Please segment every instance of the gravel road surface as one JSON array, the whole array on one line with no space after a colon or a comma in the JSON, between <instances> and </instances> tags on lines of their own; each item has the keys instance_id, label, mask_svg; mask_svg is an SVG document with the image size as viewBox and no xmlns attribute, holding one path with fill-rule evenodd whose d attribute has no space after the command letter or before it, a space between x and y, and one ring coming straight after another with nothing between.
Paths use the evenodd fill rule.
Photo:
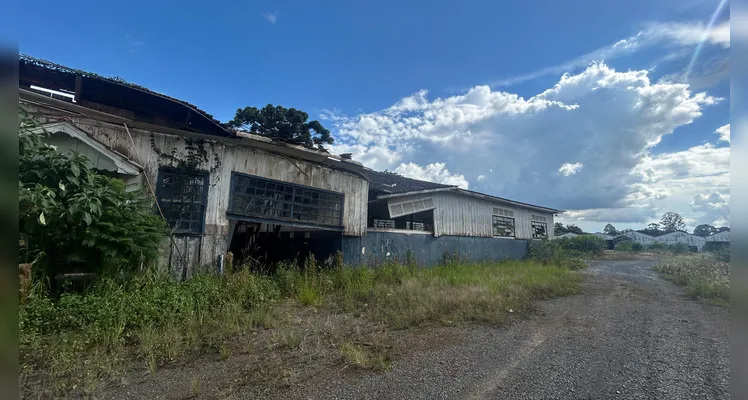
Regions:
<instances>
[{"instance_id":1,"label":"gravel road surface","mask_svg":"<svg viewBox=\"0 0 748 400\"><path fill-rule=\"evenodd\" d=\"M593 262L582 294L539 303L539 312L526 319L515 321L504 328L479 327L457 328L434 328L433 335L458 335L459 340L445 347L408 355L394 362L392 370L385 373L331 373L273 395L285 399L728 399L730 374L729 314L727 310L688 299L680 288L658 278L651 269L653 260Z\"/></svg>"}]
</instances>

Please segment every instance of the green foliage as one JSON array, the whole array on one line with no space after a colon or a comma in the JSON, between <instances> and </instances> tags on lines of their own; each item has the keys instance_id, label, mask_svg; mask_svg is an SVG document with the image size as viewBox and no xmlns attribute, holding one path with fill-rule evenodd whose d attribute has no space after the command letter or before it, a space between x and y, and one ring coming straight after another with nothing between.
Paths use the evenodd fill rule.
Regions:
<instances>
[{"instance_id":1,"label":"green foliage","mask_svg":"<svg viewBox=\"0 0 748 400\"><path fill-rule=\"evenodd\" d=\"M582 252L564 247L569 244L569 240L563 239L555 239L553 240L531 241L528 250L528 259L538 262L545 265L554 265L576 270L585 268L586 264L579 256Z\"/></svg>"},{"instance_id":2,"label":"green foliage","mask_svg":"<svg viewBox=\"0 0 748 400\"><path fill-rule=\"evenodd\" d=\"M662 217L660 221L660 225L662 228L663 233L668 233L678 231L684 231L685 227L685 224L682 217L678 213L672 212L666 212Z\"/></svg>"},{"instance_id":3,"label":"green foliage","mask_svg":"<svg viewBox=\"0 0 748 400\"><path fill-rule=\"evenodd\" d=\"M624 241L617 243L615 246L615 250L620 251L633 251L633 246L634 242L630 241Z\"/></svg>"},{"instance_id":4,"label":"green foliage","mask_svg":"<svg viewBox=\"0 0 748 400\"><path fill-rule=\"evenodd\" d=\"M157 257L160 246L168 233L166 225L162 218L153 213L150 200L141 193L127 192L122 181L98 173L90 167L87 159L80 155L63 155L51 146L44 143L42 134L32 134L27 131L33 126L33 121L22 116L21 131L19 138L19 230L25 244L20 257L33 257L39 254L44 256L35 266L34 273L39 277L50 277L60 273L75 272L123 272L154 261Z\"/></svg>"},{"instance_id":5,"label":"green foliage","mask_svg":"<svg viewBox=\"0 0 748 400\"><path fill-rule=\"evenodd\" d=\"M565 238L557 239L564 249L582 253L601 254L607 247L606 241L602 238L592 235L580 235L573 238Z\"/></svg>"},{"instance_id":6,"label":"green foliage","mask_svg":"<svg viewBox=\"0 0 748 400\"><path fill-rule=\"evenodd\" d=\"M656 237L664 233L664 232L661 231L660 226L658 223L650 223L645 229L637 230L637 232Z\"/></svg>"},{"instance_id":7,"label":"green foliage","mask_svg":"<svg viewBox=\"0 0 748 400\"><path fill-rule=\"evenodd\" d=\"M633 251L640 251L644 250L644 246L640 243L634 242L631 246Z\"/></svg>"},{"instance_id":8,"label":"green foliage","mask_svg":"<svg viewBox=\"0 0 748 400\"><path fill-rule=\"evenodd\" d=\"M235 128L243 128L254 134L309 147L324 150L323 144L333 144L333 139L329 131L316 120L307 122L309 117L307 113L293 108L287 109L281 106L275 106L269 104L261 109L254 107L246 107L242 109L238 109L234 118L228 125Z\"/></svg>"},{"instance_id":9,"label":"green foliage","mask_svg":"<svg viewBox=\"0 0 748 400\"><path fill-rule=\"evenodd\" d=\"M605 225L603 232L604 233L608 235L615 235L618 233L616 229L611 223Z\"/></svg>"},{"instance_id":10,"label":"green foliage","mask_svg":"<svg viewBox=\"0 0 748 400\"><path fill-rule=\"evenodd\" d=\"M574 233L580 235L584 234L583 230L574 224L570 224L566 226L559 222L554 223L554 235L559 236L568 233Z\"/></svg>"},{"instance_id":11,"label":"green foliage","mask_svg":"<svg viewBox=\"0 0 748 400\"><path fill-rule=\"evenodd\" d=\"M685 253L689 251L689 248L687 244L678 242L670 246L674 254L681 254Z\"/></svg>"},{"instance_id":12,"label":"green foliage","mask_svg":"<svg viewBox=\"0 0 748 400\"><path fill-rule=\"evenodd\" d=\"M708 224L702 224L695 227L693 234L697 236L705 237L710 236L718 232L717 228Z\"/></svg>"}]
</instances>

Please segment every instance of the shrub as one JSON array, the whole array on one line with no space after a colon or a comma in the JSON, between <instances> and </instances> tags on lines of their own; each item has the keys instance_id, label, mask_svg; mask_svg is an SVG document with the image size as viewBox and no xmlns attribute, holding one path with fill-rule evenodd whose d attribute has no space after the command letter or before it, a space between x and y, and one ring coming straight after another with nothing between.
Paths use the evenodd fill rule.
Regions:
<instances>
[{"instance_id":1,"label":"shrub","mask_svg":"<svg viewBox=\"0 0 748 400\"><path fill-rule=\"evenodd\" d=\"M568 250L574 250L583 253L600 254L607 248L607 244L605 240L594 235L580 235L569 239L567 238L558 239L562 246L563 247Z\"/></svg>"},{"instance_id":2,"label":"shrub","mask_svg":"<svg viewBox=\"0 0 748 400\"><path fill-rule=\"evenodd\" d=\"M587 264L578 256L580 251L574 250L568 250L564 247L568 239L557 239L553 240L531 241L528 250L528 258L546 265L555 265L568 268L573 270L585 268Z\"/></svg>"},{"instance_id":3,"label":"shrub","mask_svg":"<svg viewBox=\"0 0 748 400\"><path fill-rule=\"evenodd\" d=\"M615 246L615 250L620 251L632 251L633 249L633 242L629 241L624 241L617 243Z\"/></svg>"},{"instance_id":4,"label":"shrub","mask_svg":"<svg viewBox=\"0 0 748 400\"><path fill-rule=\"evenodd\" d=\"M641 251L645 248L644 247L641 243L635 242L631 245L633 251Z\"/></svg>"},{"instance_id":5,"label":"shrub","mask_svg":"<svg viewBox=\"0 0 748 400\"><path fill-rule=\"evenodd\" d=\"M168 233L165 221L153 212L152 201L139 192L127 192L123 181L100 174L90 167L87 157L76 154L70 156L62 154L51 146L44 143L42 134L32 134L27 131L35 124L23 114L19 138L19 232L23 239L21 259L40 256L33 271L36 278L51 277L61 273L74 272L125 272L155 261L164 239Z\"/></svg>"},{"instance_id":6,"label":"shrub","mask_svg":"<svg viewBox=\"0 0 748 400\"><path fill-rule=\"evenodd\" d=\"M687 244L683 243L676 243L671 246L673 253L678 254L680 254L685 253L689 251L689 247Z\"/></svg>"}]
</instances>

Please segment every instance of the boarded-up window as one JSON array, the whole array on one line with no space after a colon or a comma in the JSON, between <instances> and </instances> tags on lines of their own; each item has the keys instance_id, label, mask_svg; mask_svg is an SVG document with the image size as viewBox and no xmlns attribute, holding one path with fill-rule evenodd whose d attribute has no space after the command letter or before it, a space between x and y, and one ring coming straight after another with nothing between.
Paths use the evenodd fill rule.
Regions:
<instances>
[{"instance_id":1,"label":"boarded-up window","mask_svg":"<svg viewBox=\"0 0 748 400\"><path fill-rule=\"evenodd\" d=\"M208 174L204 172L187 171L168 168L161 168L159 172L157 184L157 198L160 209L173 233L190 234L199 234L203 232L204 221L207 202L208 188Z\"/></svg>"},{"instance_id":2,"label":"boarded-up window","mask_svg":"<svg viewBox=\"0 0 748 400\"><path fill-rule=\"evenodd\" d=\"M493 229L493 236L498 237L515 237L515 219L513 218L500 216L498 215L492 215Z\"/></svg>"},{"instance_id":3,"label":"boarded-up window","mask_svg":"<svg viewBox=\"0 0 748 400\"><path fill-rule=\"evenodd\" d=\"M233 172L232 177L231 199L228 212L235 215L273 219L306 222L322 225L337 226L342 226L343 202L343 195L341 194L289 183Z\"/></svg>"}]
</instances>

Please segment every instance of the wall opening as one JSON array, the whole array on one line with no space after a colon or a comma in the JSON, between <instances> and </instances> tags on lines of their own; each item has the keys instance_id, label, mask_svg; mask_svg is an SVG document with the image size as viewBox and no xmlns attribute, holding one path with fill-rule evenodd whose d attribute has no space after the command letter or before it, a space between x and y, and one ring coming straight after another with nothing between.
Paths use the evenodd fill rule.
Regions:
<instances>
[{"instance_id":1,"label":"wall opening","mask_svg":"<svg viewBox=\"0 0 748 400\"><path fill-rule=\"evenodd\" d=\"M342 232L307 228L296 228L292 226L269 223L262 223L242 221L235 221L233 232L230 236L229 251L233 254L235 266L248 265L266 271L274 271L278 263L289 263L301 266L311 253L319 263L329 261L341 248Z\"/></svg>"},{"instance_id":2,"label":"wall opening","mask_svg":"<svg viewBox=\"0 0 748 400\"><path fill-rule=\"evenodd\" d=\"M412 213L406 215L391 217L388 210L388 204L384 202L377 202L369 205L368 212L368 221L367 225L368 229L397 230L416 231L434 233L434 224L433 209Z\"/></svg>"}]
</instances>

